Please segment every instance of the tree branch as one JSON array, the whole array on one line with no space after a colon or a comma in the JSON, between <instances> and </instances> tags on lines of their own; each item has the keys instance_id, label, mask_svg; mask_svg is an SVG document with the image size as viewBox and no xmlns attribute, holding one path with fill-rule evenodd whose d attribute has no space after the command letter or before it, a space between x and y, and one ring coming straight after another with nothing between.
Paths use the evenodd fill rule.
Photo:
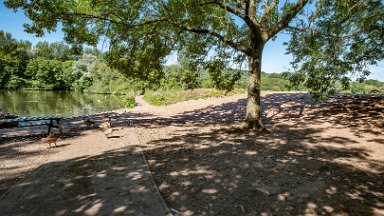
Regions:
<instances>
[{"instance_id":1,"label":"tree branch","mask_svg":"<svg viewBox=\"0 0 384 216\"><path fill-rule=\"evenodd\" d=\"M226 11L231 13L239 17L244 20L244 21L254 34L259 35L260 35L260 28L256 18L256 2L255 0L245 1L236 0L235 2L237 6L245 11L244 13L240 13L242 12L236 8L230 6L226 4L220 0L211 0L213 1L208 3L210 4L214 4L218 6Z\"/></svg>"},{"instance_id":2,"label":"tree branch","mask_svg":"<svg viewBox=\"0 0 384 216\"><path fill-rule=\"evenodd\" d=\"M279 1L280 0L274 0L268 7L267 5L261 17L261 19L260 23L261 23L265 22L268 18L268 17L273 9L278 5Z\"/></svg>"},{"instance_id":3,"label":"tree branch","mask_svg":"<svg viewBox=\"0 0 384 216\"><path fill-rule=\"evenodd\" d=\"M221 8L243 19L244 19L245 15L241 13L238 9L230 6L224 3L220 0L214 0L212 3L219 6Z\"/></svg>"},{"instance_id":4,"label":"tree branch","mask_svg":"<svg viewBox=\"0 0 384 216\"><path fill-rule=\"evenodd\" d=\"M212 3L217 5L228 12L229 12L239 17L244 21L254 34L259 35L260 33L260 29L256 19L254 18L252 19L252 10L249 10L250 6L249 6L248 2L236 1L237 6L244 9L245 13L244 14L235 8L229 6L225 4L219 0L213 0L213 2Z\"/></svg>"},{"instance_id":5,"label":"tree branch","mask_svg":"<svg viewBox=\"0 0 384 216\"><path fill-rule=\"evenodd\" d=\"M235 1L237 6L242 9L245 9L245 5L244 1L240 0L237 0Z\"/></svg>"},{"instance_id":6,"label":"tree branch","mask_svg":"<svg viewBox=\"0 0 384 216\"><path fill-rule=\"evenodd\" d=\"M290 21L299 13L301 9L303 9L306 4L307 4L309 0L299 0L290 10L290 11L283 16L277 24L268 30L268 37L271 38L274 36L283 29L287 27Z\"/></svg>"},{"instance_id":7,"label":"tree branch","mask_svg":"<svg viewBox=\"0 0 384 216\"><path fill-rule=\"evenodd\" d=\"M107 22L128 27L130 29L146 25L150 25L165 21L167 20L165 18L161 18L144 21L137 23L129 23L108 18L104 16L100 16L89 14L82 13L76 12L72 12L74 13L62 13L58 16L62 18L62 19L66 19L75 17L79 17L85 19L92 19L96 20L107 21Z\"/></svg>"},{"instance_id":8,"label":"tree branch","mask_svg":"<svg viewBox=\"0 0 384 216\"><path fill-rule=\"evenodd\" d=\"M287 26L287 28L293 30L308 33L308 34L313 33L320 36L329 38L333 38L341 40L342 39L348 39L356 36L365 32L361 29L357 31L347 34L343 35L327 34L323 33L320 31L315 29L307 28L300 28L293 26Z\"/></svg>"},{"instance_id":9,"label":"tree branch","mask_svg":"<svg viewBox=\"0 0 384 216\"><path fill-rule=\"evenodd\" d=\"M255 4L256 4L255 0L247 0L249 1L245 1L244 5L245 11L245 16L243 19L254 35L261 35L260 26L257 21L255 17L256 17L256 11Z\"/></svg>"},{"instance_id":10,"label":"tree branch","mask_svg":"<svg viewBox=\"0 0 384 216\"><path fill-rule=\"evenodd\" d=\"M229 39L214 31L213 31L206 29L193 28L191 27L181 25L173 22L173 25L182 30L198 34L204 34L212 36L218 39L225 44L233 48L234 49L244 53L249 53L249 49L245 46L242 46Z\"/></svg>"},{"instance_id":11,"label":"tree branch","mask_svg":"<svg viewBox=\"0 0 384 216\"><path fill-rule=\"evenodd\" d=\"M248 8L248 12L247 14L250 19L254 25L258 26L258 23L256 17L256 11L257 13L256 8L256 0L249 0Z\"/></svg>"}]
</instances>

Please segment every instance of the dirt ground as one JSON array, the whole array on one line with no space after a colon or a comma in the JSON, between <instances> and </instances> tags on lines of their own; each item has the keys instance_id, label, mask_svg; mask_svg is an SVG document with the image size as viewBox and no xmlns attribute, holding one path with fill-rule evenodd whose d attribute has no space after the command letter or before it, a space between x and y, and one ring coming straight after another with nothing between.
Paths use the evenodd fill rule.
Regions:
<instances>
[{"instance_id":1,"label":"dirt ground","mask_svg":"<svg viewBox=\"0 0 384 216\"><path fill-rule=\"evenodd\" d=\"M230 129L241 124L245 112L246 94L204 100L188 101L164 107L152 107L137 97L138 106L133 110L117 110L109 113L90 116L98 123L105 121L107 115L111 115L114 127L119 128L109 145L90 145L106 138L96 127L88 128L81 123L81 119L69 119L64 122L66 130L58 148L50 148L41 142L43 128L4 129L0 130L0 193L4 193L9 188L24 178L34 170L39 169L48 163L70 160L87 155L82 164L98 159L88 155L96 155L106 151L119 151L119 143L131 133L135 134L148 162L151 173L160 192L167 205L175 215L370 215L384 215L384 102L382 97L364 99L358 98L351 101L349 97L331 98L321 104L312 102L308 95L301 93L265 93L262 100L264 121L269 131L261 134L237 131ZM120 153L116 152L107 156L118 160ZM102 204L109 205L113 203L103 199ZM88 182L80 182L85 188L89 187ZM79 211L84 214L92 215L92 211L87 213ZM67 170L63 175L69 175Z\"/></svg>"}]
</instances>

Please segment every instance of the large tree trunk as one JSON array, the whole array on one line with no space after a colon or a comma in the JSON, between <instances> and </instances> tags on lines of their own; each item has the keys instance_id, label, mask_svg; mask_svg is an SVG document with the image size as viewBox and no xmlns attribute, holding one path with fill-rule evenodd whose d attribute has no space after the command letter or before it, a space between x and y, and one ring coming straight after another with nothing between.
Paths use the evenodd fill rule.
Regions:
<instances>
[{"instance_id":1,"label":"large tree trunk","mask_svg":"<svg viewBox=\"0 0 384 216\"><path fill-rule=\"evenodd\" d=\"M261 43L256 43L253 49L252 55L248 56L249 73L248 86L248 94L246 112L244 127L245 129L249 129L264 130L264 125L261 118L261 105L260 94L261 88L260 90L261 84L260 86L261 80L261 66L262 54L264 46L264 43L260 42Z\"/></svg>"}]
</instances>

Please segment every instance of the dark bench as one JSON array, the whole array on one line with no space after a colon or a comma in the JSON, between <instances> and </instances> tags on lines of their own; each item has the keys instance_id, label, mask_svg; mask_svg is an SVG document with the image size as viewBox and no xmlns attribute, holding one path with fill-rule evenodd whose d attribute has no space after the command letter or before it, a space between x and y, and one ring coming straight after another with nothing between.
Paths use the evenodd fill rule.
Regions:
<instances>
[{"instance_id":1,"label":"dark bench","mask_svg":"<svg viewBox=\"0 0 384 216\"><path fill-rule=\"evenodd\" d=\"M60 121L64 118L60 116L35 116L33 117L24 117L9 119L4 119L0 120L0 126L3 125L15 125L15 127L23 127L36 126L40 126L47 125L48 127L48 135L50 134L52 126L58 128L61 132Z\"/></svg>"}]
</instances>

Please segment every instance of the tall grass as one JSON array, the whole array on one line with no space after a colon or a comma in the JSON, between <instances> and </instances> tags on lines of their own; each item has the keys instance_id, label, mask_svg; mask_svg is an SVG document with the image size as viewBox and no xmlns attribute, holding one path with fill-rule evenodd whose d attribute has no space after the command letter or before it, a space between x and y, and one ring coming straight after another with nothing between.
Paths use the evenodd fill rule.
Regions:
<instances>
[{"instance_id":1,"label":"tall grass","mask_svg":"<svg viewBox=\"0 0 384 216\"><path fill-rule=\"evenodd\" d=\"M217 97L232 95L245 92L245 88L244 90L239 88L232 91L228 92L222 90L212 89L205 89L183 90L163 90L151 91L147 91L144 96L144 100L149 103L153 105L165 105L174 104L183 101L200 99L204 98Z\"/></svg>"}]
</instances>

